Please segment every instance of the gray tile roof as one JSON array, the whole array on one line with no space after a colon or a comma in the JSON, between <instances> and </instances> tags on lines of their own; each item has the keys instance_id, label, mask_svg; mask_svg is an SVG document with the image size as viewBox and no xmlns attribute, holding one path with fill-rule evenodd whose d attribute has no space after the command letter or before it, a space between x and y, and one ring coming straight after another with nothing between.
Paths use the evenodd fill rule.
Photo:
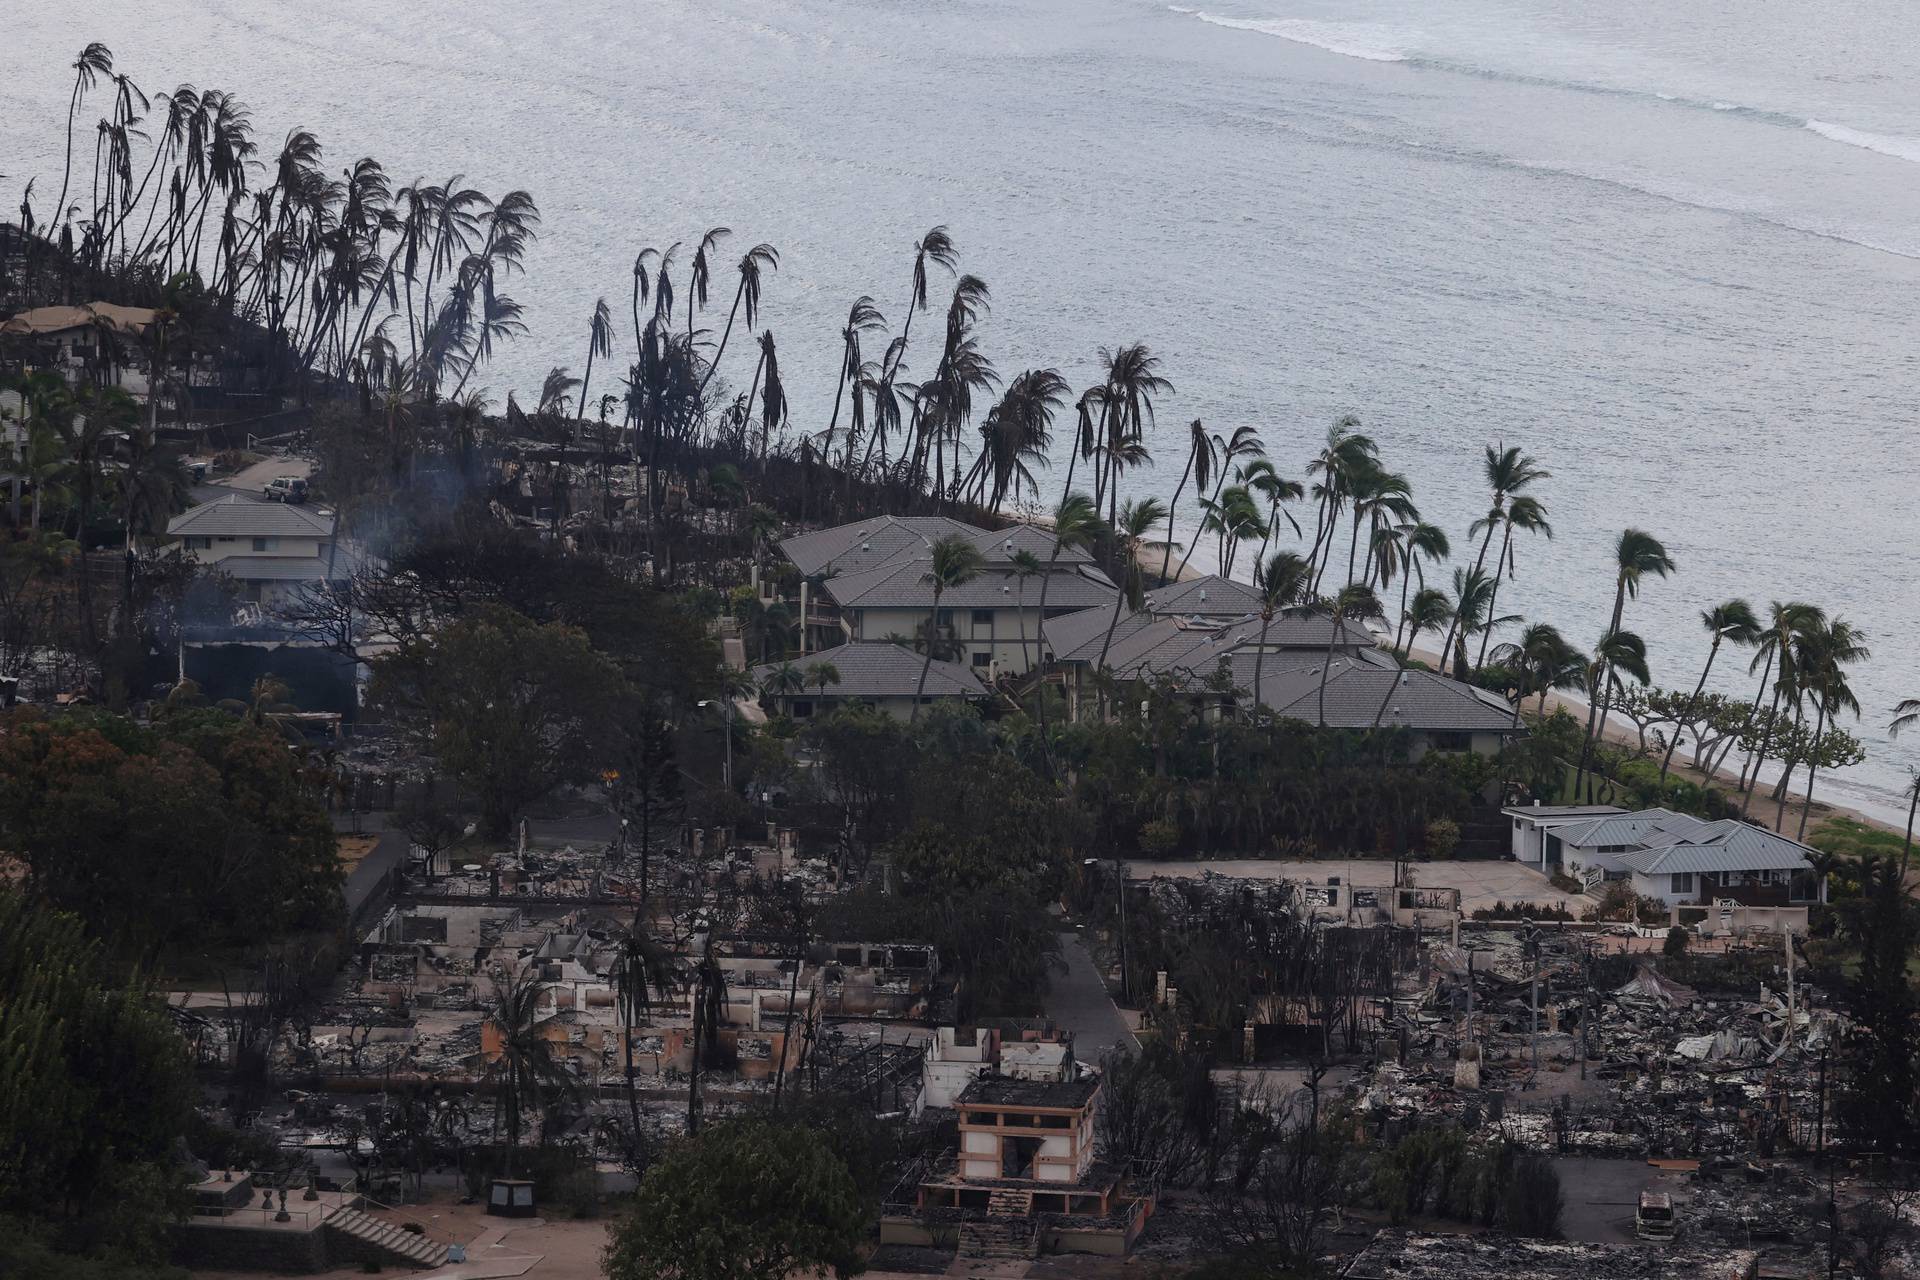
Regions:
<instances>
[{"instance_id":1,"label":"gray tile roof","mask_svg":"<svg viewBox=\"0 0 1920 1280\"><path fill-rule=\"evenodd\" d=\"M822 592L843 608L932 608L933 588L924 578L930 561L924 556L904 558L858 573L844 574L828 579ZM989 568L969 581L942 593L942 608L995 608L1038 607L1041 589L1039 578L1023 581L1010 572ZM1089 566L1070 566L1062 564L1055 567L1047 593L1047 608L1069 610L1105 604L1110 607L1116 590Z\"/></svg>"},{"instance_id":2,"label":"gray tile roof","mask_svg":"<svg viewBox=\"0 0 1920 1280\"><path fill-rule=\"evenodd\" d=\"M1147 593L1143 603L1148 612L1165 615L1177 614L1238 616L1259 612L1263 602L1260 592L1253 586L1216 575L1208 576L1167 584Z\"/></svg>"},{"instance_id":3,"label":"gray tile roof","mask_svg":"<svg viewBox=\"0 0 1920 1280\"><path fill-rule=\"evenodd\" d=\"M926 658L902 646L885 642L853 642L790 660L801 672L814 663L830 663L839 671L840 683L827 686L824 693L813 687L795 696L831 699L914 697ZM926 697L987 698L988 689L967 665L936 659L927 673ZM757 685L781 664L769 663L751 668L750 676Z\"/></svg>"},{"instance_id":4,"label":"gray tile roof","mask_svg":"<svg viewBox=\"0 0 1920 1280\"><path fill-rule=\"evenodd\" d=\"M237 494L229 495L194 507L173 518L167 526L167 535L174 536L254 537L261 536L279 536L309 538L330 538L334 534L335 520L332 512L314 510L302 505L261 501Z\"/></svg>"},{"instance_id":5,"label":"gray tile roof","mask_svg":"<svg viewBox=\"0 0 1920 1280\"><path fill-rule=\"evenodd\" d=\"M1327 670L1325 698L1326 722L1332 728L1369 728L1378 720L1383 727L1403 727L1432 732L1455 731L1514 733L1512 705L1484 690L1425 671L1388 669L1350 656L1338 656ZM1269 655L1263 669L1259 703L1283 717L1318 723L1320 690L1320 662L1274 670L1274 655ZM1233 656L1234 673L1243 688L1251 685L1253 655L1242 651Z\"/></svg>"},{"instance_id":6,"label":"gray tile roof","mask_svg":"<svg viewBox=\"0 0 1920 1280\"><path fill-rule=\"evenodd\" d=\"M1232 653L1250 654L1261 648L1261 619L1256 615L1213 616L1185 614L1159 616L1143 611L1121 617L1106 655L1107 668L1124 679L1169 672L1211 673L1222 656ZM1290 611L1276 616L1267 626L1264 646L1269 653L1262 674L1320 660L1335 633L1332 619L1324 615ZM1057 661L1094 663L1099 660L1110 616L1083 619L1071 614L1068 619L1049 620L1047 634ZM1393 668L1392 659L1374 649L1372 637L1343 622L1337 651L1370 664Z\"/></svg>"},{"instance_id":7,"label":"gray tile roof","mask_svg":"<svg viewBox=\"0 0 1920 1280\"><path fill-rule=\"evenodd\" d=\"M1691 826L1681 830L1677 823L1643 848L1613 855L1620 863L1644 874L1698 873L1724 871L1789 870L1810 870L1809 847L1783 836L1729 818L1712 822L1675 814Z\"/></svg>"},{"instance_id":8,"label":"gray tile roof","mask_svg":"<svg viewBox=\"0 0 1920 1280\"><path fill-rule=\"evenodd\" d=\"M935 539L953 534L968 536L982 533L978 528L944 517L879 517L798 535L781 541L780 549L804 575L851 573L874 568L915 550L922 550Z\"/></svg>"},{"instance_id":9,"label":"gray tile roof","mask_svg":"<svg viewBox=\"0 0 1920 1280\"><path fill-rule=\"evenodd\" d=\"M781 541L780 549L804 576L824 575L831 577L865 572L904 558L922 557L935 539L957 535L972 541L990 563L1006 563L1018 550L1027 550L1044 562L1054 554L1054 538L1046 530L1021 524L993 532L944 516L899 517L887 515L799 535ZM1058 565L1091 564L1092 556L1082 548L1066 548L1057 557Z\"/></svg>"}]
</instances>

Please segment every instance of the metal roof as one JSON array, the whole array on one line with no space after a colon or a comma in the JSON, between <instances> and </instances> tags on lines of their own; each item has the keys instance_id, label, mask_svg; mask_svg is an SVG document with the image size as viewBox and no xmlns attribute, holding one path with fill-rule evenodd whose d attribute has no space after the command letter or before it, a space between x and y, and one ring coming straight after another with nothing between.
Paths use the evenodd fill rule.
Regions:
<instances>
[{"instance_id":1,"label":"metal roof","mask_svg":"<svg viewBox=\"0 0 1920 1280\"><path fill-rule=\"evenodd\" d=\"M1615 805L1527 805L1504 807L1501 812L1510 817L1568 821L1583 818L1624 814L1626 811Z\"/></svg>"},{"instance_id":2,"label":"metal roof","mask_svg":"<svg viewBox=\"0 0 1920 1280\"><path fill-rule=\"evenodd\" d=\"M1679 837L1648 843L1647 847L1613 855L1620 863L1644 874L1698 873L1728 871L1781 870L1810 870L1809 847L1772 832L1730 819L1709 822L1699 819L1689 819L1694 828Z\"/></svg>"},{"instance_id":3,"label":"metal roof","mask_svg":"<svg viewBox=\"0 0 1920 1280\"><path fill-rule=\"evenodd\" d=\"M1586 823L1566 828L1557 833L1563 844L1577 848L1590 848L1621 845L1637 845L1651 843L1650 837L1662 832L1683 833L1703 821L1660 807L1600 817Z\"/></svg>"},{"instance_id":4,"label":"metal roof","mask_svg":"<svg viewBox=\"0 0 1920 1280\"><path fill-rule=\"evenodd\" d=\"M821 690L814 686L790 696L831 699L915 697L926 657L890 642L854 642L791 659L791 664L803 673L810 664L829 663L839 672L840 681ZM926 697L986 698L989 691L969 667L958 663L936 659L927 670ZM757 685L782 664L769 662L752 668L750 674Z\"/></svg>"},{"instance_id":5,"label":"metal roof","mask_svg":"<svg viewBox=\"0 0 1920 1280\"><path fill-rule=\"evenodd\" d=\"M166 527L168 536L209 536L242 537L279 536L329 539L334 534L335 520L333 512L310 510L301 505L257 500L238 494L229 495L194 507L173 518Z\"/></svg>"}]
</instances>

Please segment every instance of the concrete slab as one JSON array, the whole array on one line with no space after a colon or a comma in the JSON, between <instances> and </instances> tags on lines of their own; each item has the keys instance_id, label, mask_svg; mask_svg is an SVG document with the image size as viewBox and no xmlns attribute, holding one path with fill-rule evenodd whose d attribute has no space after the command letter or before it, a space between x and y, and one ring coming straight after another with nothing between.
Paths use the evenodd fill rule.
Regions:
<instances>
[{"instance_id":1,"label":"concrete slab","mask_svg":"<svg viewBox=\"0 0 1920 1280\"><path fill-rule=\"evenodd\" d=\"M1588 895L1566 893L1554 887L1548 877L1527 866L1510 860L1463 860L1408 863L1415 884L1422 888L1454 888L1460 890L1462 911L1469 918L1476 909L1491 908L1497 902L1525 902L1562 907L1577 916L1596 904ZM1131 861L1126 864L1130 878L1173 877L1198 877L1209 873L1243 879L1307 881L1324 883L1329 876L1340 876L1343 884L1380 888L1391 887L1395 866L1389 859L1327 859L1309 860L1230 859L1197 861Z\"/></svg>"}]
</instances>

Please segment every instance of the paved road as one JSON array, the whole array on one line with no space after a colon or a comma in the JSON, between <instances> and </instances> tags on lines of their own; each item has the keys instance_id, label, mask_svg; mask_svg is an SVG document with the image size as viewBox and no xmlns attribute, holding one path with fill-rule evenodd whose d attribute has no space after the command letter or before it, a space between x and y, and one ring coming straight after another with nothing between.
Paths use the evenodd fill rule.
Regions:
<instances>
[{"instance_id":1,"label":"paved road","mask_svg":"<svg viewBox=\"0 0 1920 1280\"><path fill-rule=\"evenodd\" d=\"M1121 1043L1136 1052L1140 1046L1107 993L1106 987L1081 936L1076 932L1063 932L1060 936L1062 957L1068 968L1066 975L1054 975L1044 1002L1045 1013L1061 1028L1073 1032L1075 1057L1083 1062L1098 1063L1108 1049Z\"/></svg>"}]
</instances>

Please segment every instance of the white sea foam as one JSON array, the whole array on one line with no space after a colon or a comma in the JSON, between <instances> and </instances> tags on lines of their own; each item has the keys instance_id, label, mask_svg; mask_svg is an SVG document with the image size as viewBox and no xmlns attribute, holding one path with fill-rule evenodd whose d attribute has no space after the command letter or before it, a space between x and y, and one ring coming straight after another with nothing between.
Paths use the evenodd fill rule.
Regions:
<instances>
[{"instance_id":1,"label":"white sea foam","mask_svg":"<svg viewBox=\"0 0 1920 1280\"><path fill-rule=\"evenodd\" d=\"M1254 19L1232 18L1169 4L1170 11L1191 15L1210 24L1232 29L1256 32L1319 48L1343 56L1378 62L1400 62L1408 59L1406 52L1386 47L1389 33L1375 24L1325 22L1303 19Z\"/></svg>"},{"instance_id":2,"label":"white sea foam","mask_svg":"<svg viewBox=\"0 0 1920 1280\"><path fill-rule=\"evenodd\" d=\"M1878 134L1811 119L1806 122L1806 128L1828 139L1911 162L1920 163L1920 138Z\"/></svg>"}]
</instances>

